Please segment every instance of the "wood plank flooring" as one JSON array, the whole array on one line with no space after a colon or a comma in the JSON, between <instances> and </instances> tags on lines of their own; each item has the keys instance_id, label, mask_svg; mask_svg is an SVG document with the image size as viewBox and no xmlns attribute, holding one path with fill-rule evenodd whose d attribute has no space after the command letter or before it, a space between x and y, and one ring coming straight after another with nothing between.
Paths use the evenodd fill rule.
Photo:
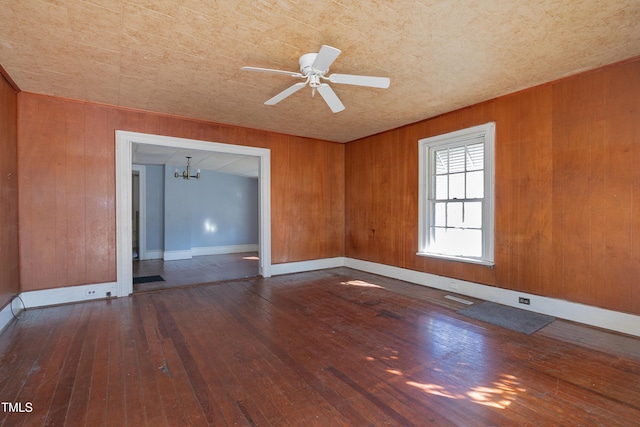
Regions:
<instances>
[{"instance_id":1,"label":"wood plank flooring","mask_svg":"<svg viewBox=\"0 0 640 427\"><path fill-rule=\"evenodd\" d=\"M446 426L633 426L640 420L640 360L610 352L591 349L560 339L561 333L524 335L457 315L457 302L443 299L444 292L343 268L268 278L255 278L136 294L132 297L28 310L0 336L0 401L32 403L33 412L14 413L0 412L0 424L11 426L53 425L78 426L208 426L413 426L435 425ZM630 348L639 348L640 340L620 335ZM606 335L599 335L599 346L606 351ZM588 327L579 339L588 337Z\"/></svg>"},{"instance_id":2,"label":"wood plank flooring","mask_svg":"<svg viewBox=\"0 0 640 427\"><path fill-rule=\"evenodd\" d=\"M199 284L259 276L258 252L240 253L199 256L184 260L165 261L160 259L133 261L133 277L161 275L164 281L134 284L134 292L151 291L189 285Z\"/></svg>"}]
</instances>

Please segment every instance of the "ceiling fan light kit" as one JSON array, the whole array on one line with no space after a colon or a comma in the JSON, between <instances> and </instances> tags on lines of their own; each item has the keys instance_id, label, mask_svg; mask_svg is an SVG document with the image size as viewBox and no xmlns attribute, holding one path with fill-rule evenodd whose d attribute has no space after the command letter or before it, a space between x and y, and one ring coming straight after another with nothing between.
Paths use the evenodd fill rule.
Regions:
<instances>
[{"instance_id":1,"label":"ceiling fan light kit","mask_svg":"<svg viewBox=\"0 0 640 427\"><path fill-rule=\"evenodd\" d=\"M299 59L300 72L294 72L254 67L242 67L242 70L264 72L288 75L295 78L305 79L304 82L296 83L265 102L266 105L274 105L308 85L312 88L312 97L317 90L334 114L346 108L328 83L323 82L323 80L338 84L344 84L387 89L390 84L390 79L386 77L363 76L348 74L335 74L327 75L329 68L341 53L339 49L324 44L319 52L303 54Z\"/></svg>"}]
</instances>

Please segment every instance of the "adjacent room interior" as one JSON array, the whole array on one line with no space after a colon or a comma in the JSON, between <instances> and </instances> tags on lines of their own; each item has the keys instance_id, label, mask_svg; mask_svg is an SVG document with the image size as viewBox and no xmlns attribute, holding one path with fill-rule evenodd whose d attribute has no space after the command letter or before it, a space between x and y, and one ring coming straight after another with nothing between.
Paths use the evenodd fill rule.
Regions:
<instances>
[{"instance_id":1,"label":"adjacent room interior","mask_svg":"<svg viewBox=\"0 0 640 427\"><path fill-rule=\"evenodd\" d=\"M181 149L177 140L174 146L161 146L150 144L134 144L132 163L132 248L134 292L146 291L258 276L259 206L258 190L259 160L255 157L221 152Z\"/></svg>"},{"instance_id":2,"label":"adjacent room interior","mask_svg":"<svg viewBox=\"0 0 640 427\"><path fill-rule=\"evenodd\" d=\"M521 2L510 0L467 2L426 1L356 2L112 0L7 0L0 6L0 401L0 424L11 425L582 425L634 425L640 417L640 65L640 5L637 1Z\"/></svg>"}]
</instances>

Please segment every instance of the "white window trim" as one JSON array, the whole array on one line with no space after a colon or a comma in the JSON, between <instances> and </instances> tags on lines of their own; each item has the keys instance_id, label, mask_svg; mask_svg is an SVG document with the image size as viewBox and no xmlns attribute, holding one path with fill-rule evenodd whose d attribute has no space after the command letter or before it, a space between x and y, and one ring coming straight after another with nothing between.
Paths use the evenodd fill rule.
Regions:
<instances>
[{"instance_id":1,"label":"white window trim","mask_svg":"<svg viewBox=\"0 0 640 427\"><path fill-rule=\"evenodd\" d=\"M492 266L494 265L495 214L494 210L495 162L494 158L495 148L495 121L484 124L419 140L419 192L418 255ZM430 212L428 205L430 162L430 150L457 141L466 140L475 137L484 137L484 185L485 191L483 209L483 257L477 257L453 256L434 253L428 251L429 236Z\"/></svg>"}]
</instances>

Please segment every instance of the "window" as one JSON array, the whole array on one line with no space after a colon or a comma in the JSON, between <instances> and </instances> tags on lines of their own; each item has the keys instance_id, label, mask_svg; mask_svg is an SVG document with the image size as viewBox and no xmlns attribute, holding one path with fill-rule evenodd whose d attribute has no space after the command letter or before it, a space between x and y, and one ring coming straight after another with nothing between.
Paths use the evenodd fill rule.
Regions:
<instances>
[{"instance_id":1,"label":"window","mask_svg":"<svg viewBox=\"0 0 640 427\"><path fill-rule=\"evenodd\" d=\"M493 200L494 172L494 143L495 123L488 123L482 125L442 135L419 140L419 242L418 255L439 257L489 265L494 265L494 204Z\"/></svg>"}]
</instances>

